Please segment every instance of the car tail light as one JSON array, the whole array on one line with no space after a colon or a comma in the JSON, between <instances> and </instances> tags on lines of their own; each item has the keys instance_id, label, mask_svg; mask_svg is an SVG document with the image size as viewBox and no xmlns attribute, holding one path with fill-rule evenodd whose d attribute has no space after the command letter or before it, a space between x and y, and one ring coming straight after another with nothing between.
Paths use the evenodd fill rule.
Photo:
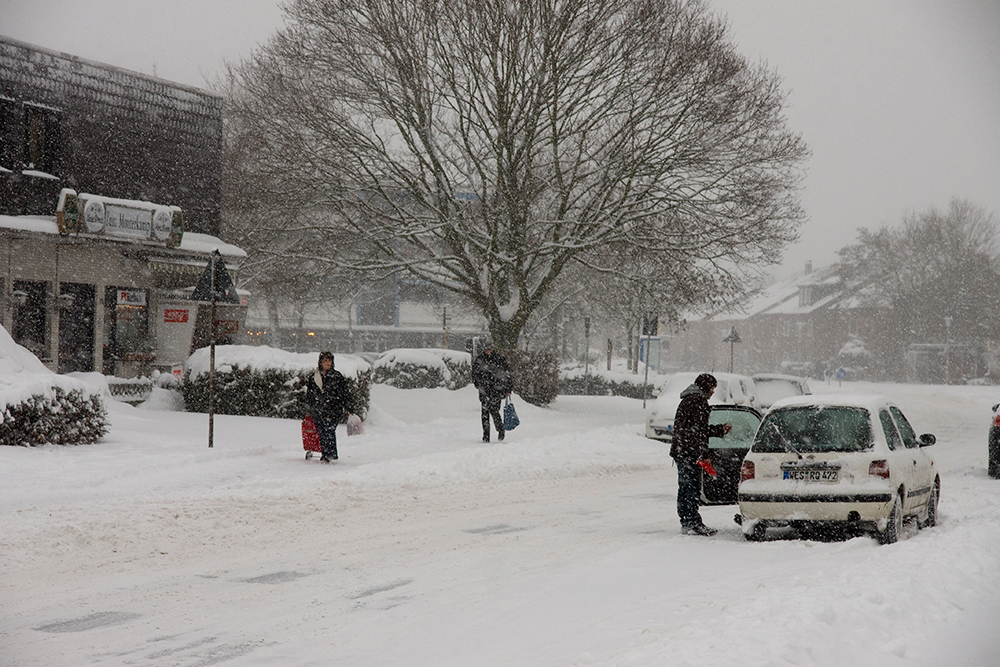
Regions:
<instances>
[{"instance_id":1,"label":"car tail light","mask_svg":"<svg viewBox=\"0 0 1000 667\"><path fill-rule=\"evenodd\" d=\"M886 479L890 478L890 473L887 460L875 460L870 463L869 472L870 475Z\"/></svg>"},{"instance_id":2,"label":"car tail light","mask_svg":"<svg viewBox=\"0 0 1000 667\"><path fill-rule=\"evenodd\" d=\"M993 426L996 427L1000 427L1000 414L996 414L994 417L993 422Z\"/></svg>"},{"instance_id":3,"label":"car tail light","mask_svg":"<svg viewBox=\"0 0 1000 667\"><path fill-rule=\"evenodd\" d=\"M755 479L755 467L753 462L744 460L741 466L741 482L746 480Z\"/></svg>"}]
</instances>

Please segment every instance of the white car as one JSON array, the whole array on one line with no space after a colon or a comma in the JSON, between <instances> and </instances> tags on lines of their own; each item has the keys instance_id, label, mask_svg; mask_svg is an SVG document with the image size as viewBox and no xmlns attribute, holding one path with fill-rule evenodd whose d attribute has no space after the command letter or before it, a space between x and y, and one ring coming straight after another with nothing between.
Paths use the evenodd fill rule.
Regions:
<instances>
[{"instance_id":1,"label":"white car","mask_svg":"<svg viewBox=\"0 0 1000 667\"><path fill-rule=\"evenodd\" d=\"M789 398L776 402L763 420L742 463L738 497L740 514L736 516L748 541L764 540L767 528L792 526L802 532L838 528L846 532L871 533L883 544L898 541L905 518L915 517L918 528L936 525L941 480L925 448L936 443L932 434L917 436L900 409L881 396L820 395Z\"/></svg>"},{"instance_id":2,"label":"white car","mask_svg":"<svg viewBox=\"0 0 1000 667\"><path fill-rule=\"evenodd\" d=\"M663 385L656 400L651 408L646 421L645 435L649 438L661 440L668 443L672 441L673 422L680 399L680 393L694 382L700 373L692 372L683 372L670 375ZM748 376L726 373L712 373L719 383L709 403L715 405L739 405L754 406L754 387L752 379Z\"/></svg>"},{"instance_id":3,"label":"white car","mask_svg":"<svg viewBox=\"0 0 1000 667\"><path fill-rule=\"evenodd\" d=\"M756 392L755 407L765 412L778 400L784 398L811 394L806 378L782 374L760 373L752 377Z\"/></svg>"}]
</instances>

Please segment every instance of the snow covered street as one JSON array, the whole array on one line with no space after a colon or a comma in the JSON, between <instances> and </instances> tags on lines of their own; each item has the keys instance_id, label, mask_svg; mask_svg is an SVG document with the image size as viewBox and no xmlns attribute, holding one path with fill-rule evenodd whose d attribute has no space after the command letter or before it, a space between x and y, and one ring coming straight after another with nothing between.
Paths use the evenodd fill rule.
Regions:
<instances>
[{"instance_id":1,"label":"snow covered street","mask_svg":"<svg viewBox=\"0 0 1000 667\"><path fill-rule=\"evenodd\" d=\"M159 394L144 408L111 405L112 431L101 444L80 447L0 448L0 664L9 665L742 665L988 666L1000 657L1000 482L986 477L986 433L997 388L849 384L813 386L815 392L882 392L893 396L918 431L937 434L932 453L943 478L939 526L922 532L909 525L900 544L879 547L871 538L826 542L777 539L761 544L747 543L732 519L736 506L703 508L706 523L721 530L714 538L680 536L675 507L676 474L663 444L642 437L642 402L625 398L560 396L547 410L516 401L522 424L503 444L479 442L479 407L474 390L401 390L375 384L365 435L350 438L339 432L341 460L331 467L303 459L298 421L217 416L214 449L207 449L207 416L157 409Z\"/></svg>"}]
</instances>

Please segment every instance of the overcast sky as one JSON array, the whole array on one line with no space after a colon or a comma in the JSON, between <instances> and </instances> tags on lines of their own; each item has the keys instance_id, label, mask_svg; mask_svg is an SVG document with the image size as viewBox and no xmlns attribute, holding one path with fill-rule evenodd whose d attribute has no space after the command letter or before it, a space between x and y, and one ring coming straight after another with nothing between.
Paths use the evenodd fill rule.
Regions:
<instances>
[{"instance_id":1,"label":"overcast sky","mask_svg":"<svg viewBox=\"0 0 1000 667\"><path fill-rule=\"evenodd\" d=\"M729 18L732 40L752 62L763 62L783 79L788 96L787 122L813 149L801 198L810 221L802 227L802 240L786 250L778 278L799 271L810 259L818 268L837 260L836 250L855 241L857 228L898 224L906 212L946 208L953 197L967 199L989 210L1000 223L1000 0L710 0L712 7ZM203 88L219 73L221 62L243 57L283 24L278 1L269 0L0 0L0 33L30 43Z\"/></svg>"}]
</instances>

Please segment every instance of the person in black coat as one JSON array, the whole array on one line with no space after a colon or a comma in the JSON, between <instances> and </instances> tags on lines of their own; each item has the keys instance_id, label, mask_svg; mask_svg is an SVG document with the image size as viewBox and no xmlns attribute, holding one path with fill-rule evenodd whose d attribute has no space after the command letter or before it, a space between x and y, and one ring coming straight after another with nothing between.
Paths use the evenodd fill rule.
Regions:
<instances>
[{"instance_id":1,"label":"person in black coat","mask_svg":"<svg viewBox=\"0 0 1000 667\"><path fill-rule=\"evenodd\" d=\"M352 411L350 387L349 383L343 375L334 369L334 357L330 351L320 352L318 367L307 383L306 403L308 412L316 424L320 440L321 454L320 461L326 463L338 459L336 436L336 428Z\"/></svg>"},{"instance_id":2,"label":"person in black coat","mask_svg":"<svg viewBox=\"0 0 1000 667\"><path fill-rule=\"evenodd\" d=\"M694 383L680 393L681 400L675 415L670 455L675 460L678 470L677 510L683 534L713 535L718 531L705 525L699 512L700 486L702 468L698 465L699 461L710 462L709 437L724 437L731 428L729 424L709 425L710 407L708 401L715 391L717 380L713 375L705 373L698 376Z\"/></svg>"},{"instance_id":3,"label":"person in black coat","mask_svg":"<svg viewBox=\"0 0 1000 667\"><path fill-rule=\"evenodd\" d=\"M483 430L483 442L490 442L490 419L492 415L497 432L498 440L503 440L505 433L500 411L502 400L510 395L513 388L513 380L509 365L505 357L495 350L492 342L487 341L482 352L473 363L471 372L474 386L478 389L481 406L481 414Z\"/></svg>"}]
</instances>

